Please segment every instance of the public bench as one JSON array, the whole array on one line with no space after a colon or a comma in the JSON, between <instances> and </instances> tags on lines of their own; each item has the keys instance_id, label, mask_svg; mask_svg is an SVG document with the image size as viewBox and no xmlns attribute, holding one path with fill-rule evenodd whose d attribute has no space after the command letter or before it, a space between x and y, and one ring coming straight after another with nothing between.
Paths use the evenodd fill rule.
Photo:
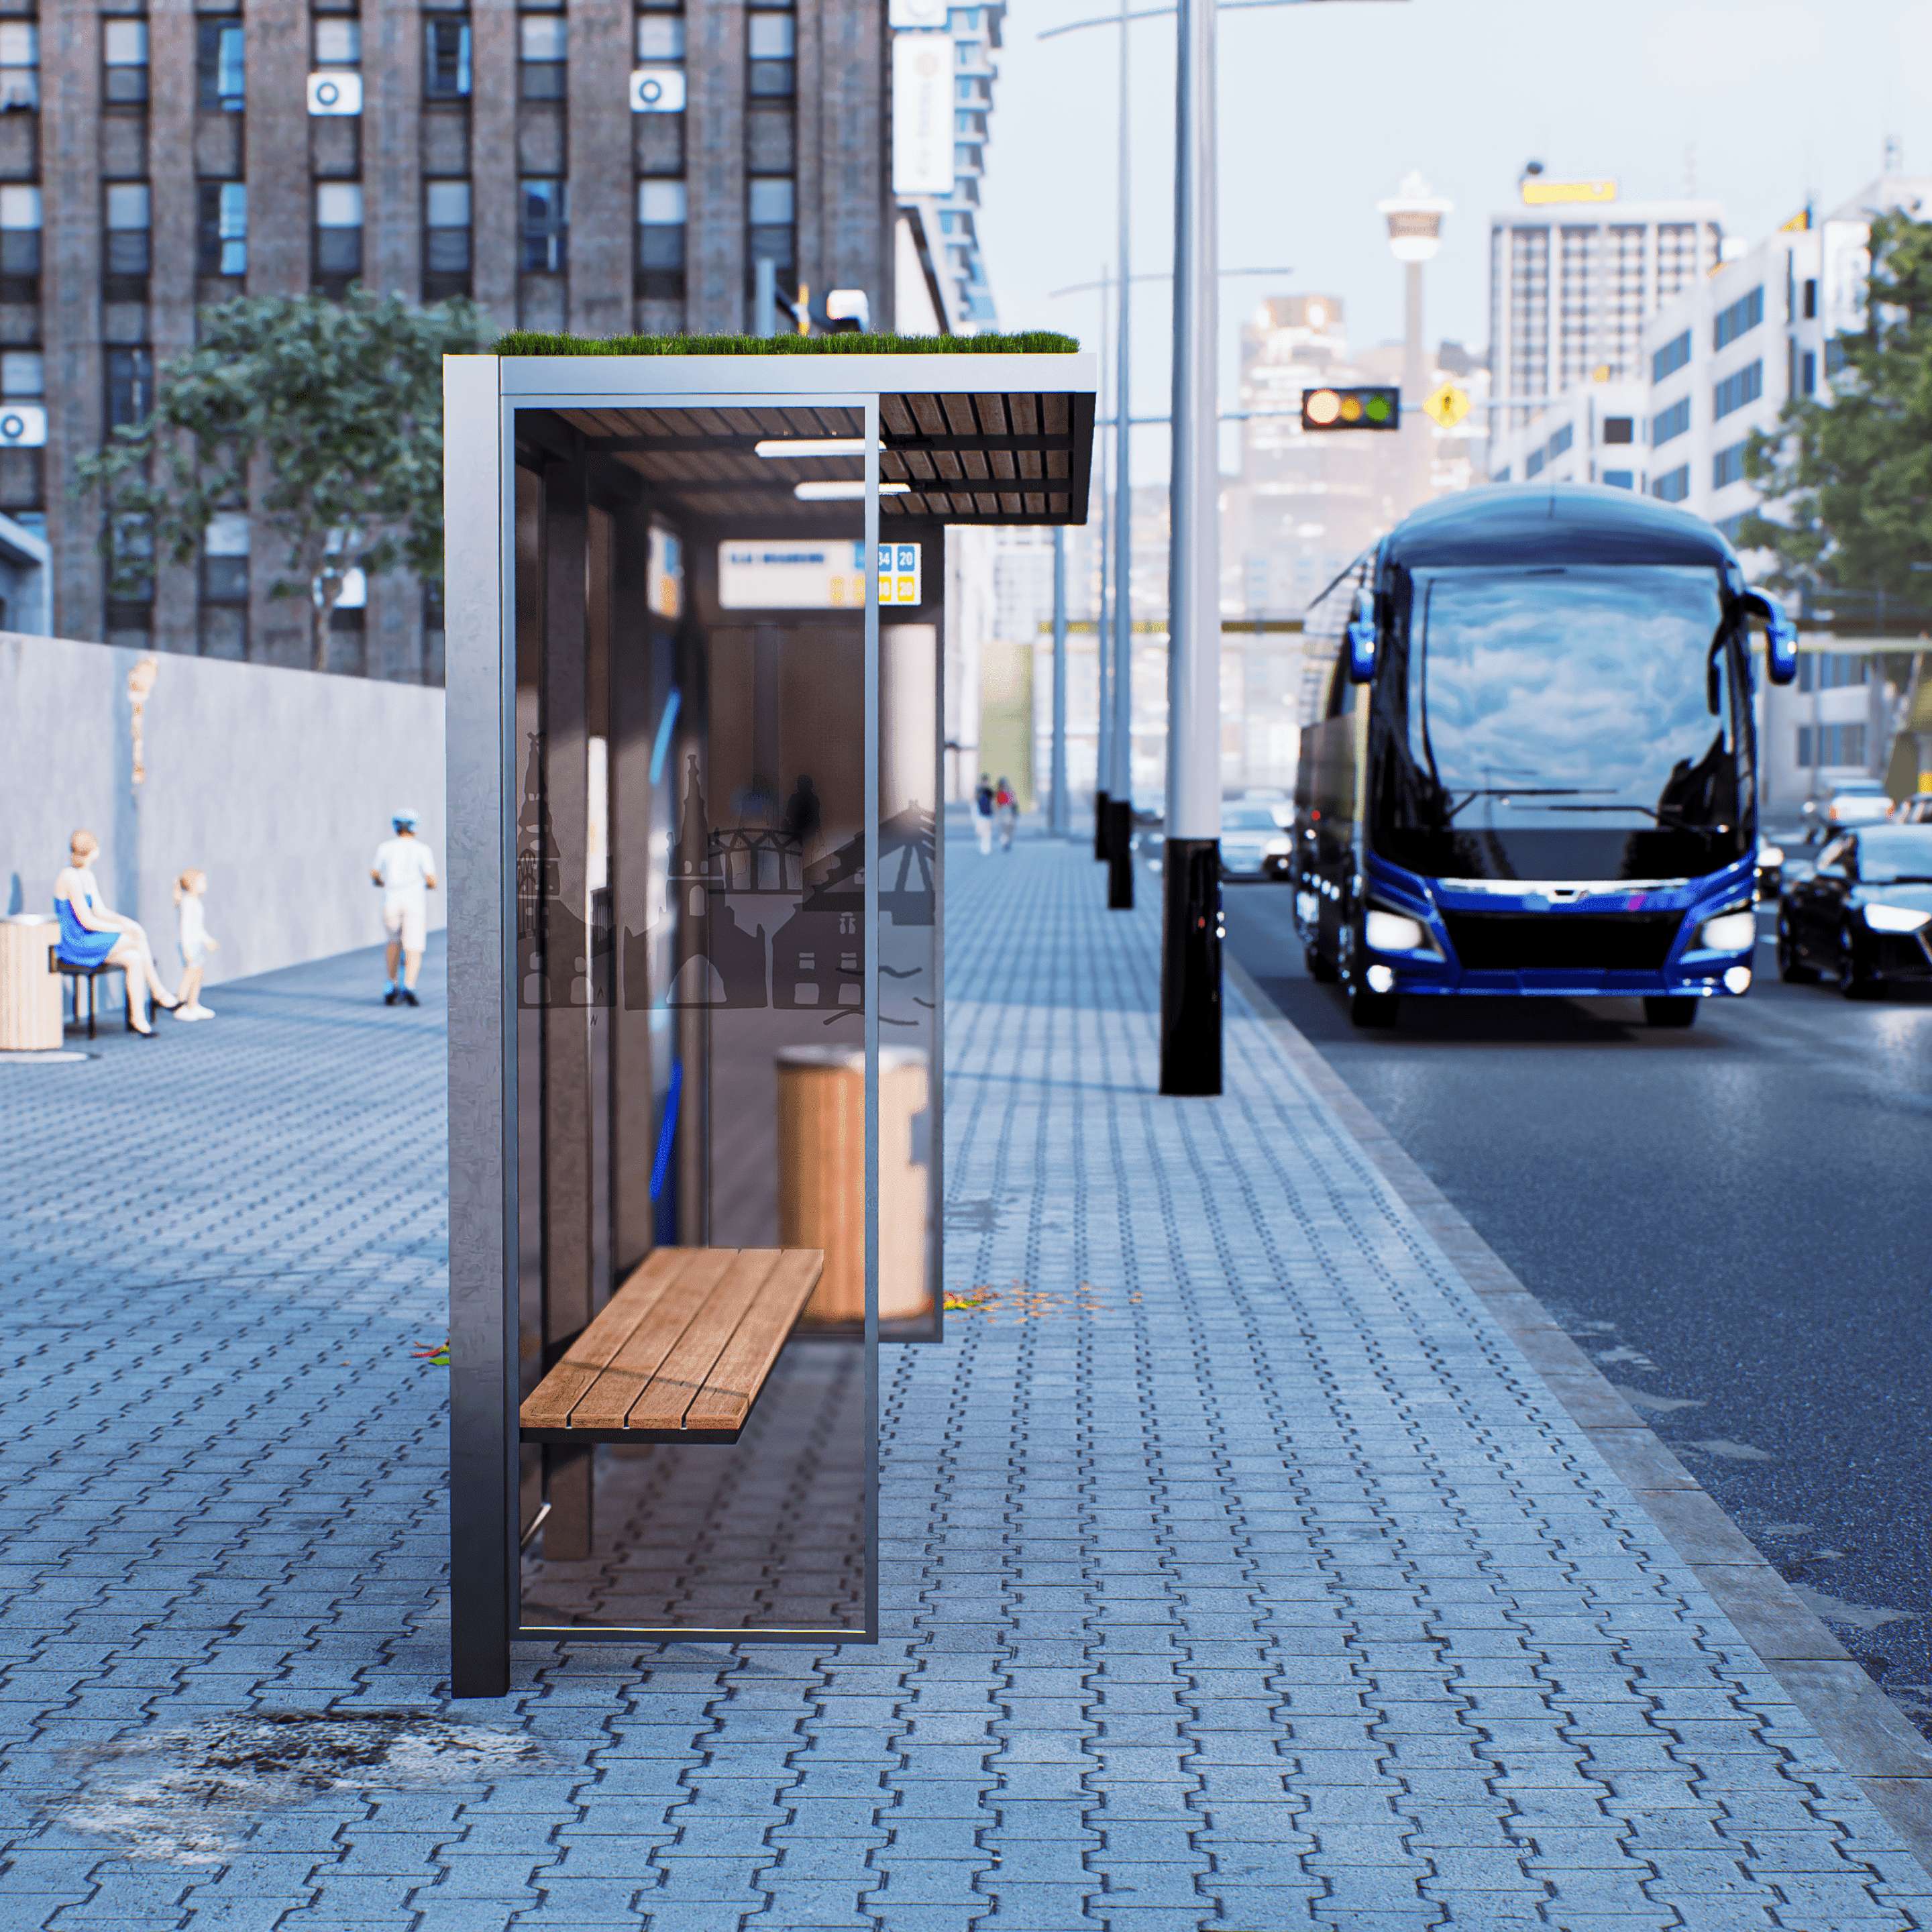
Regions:
<instances>
[{"instance_id":1,"label":"public bench","mask_svg":"<svg viewBox=\"0 0 1932 1932\"><path fill-rule=\"evenodd\" d=\"M784 1342L824 1270L821 1250L741 1250L666 1247L655 1250L628 1278L520 1406L520 1432L524 1440L580 1446L597 1442L736 1442Z\"/></svg>"}]
</instances>

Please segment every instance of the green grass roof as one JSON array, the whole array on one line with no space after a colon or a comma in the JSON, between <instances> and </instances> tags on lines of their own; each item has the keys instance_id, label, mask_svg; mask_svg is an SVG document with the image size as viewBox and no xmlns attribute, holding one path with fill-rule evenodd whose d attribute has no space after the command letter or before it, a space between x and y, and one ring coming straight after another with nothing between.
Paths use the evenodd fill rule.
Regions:
<instances>
[{"instance_id":1,"label":"green grass roof","mask_svg":"<svg viewBox=\"0 0 1932 1932\"><path fill-rule=\"evenodd\" d=\"M1076 339L1057 332L1041 331L961 336L913 336L847 332L811 336L789 333L766 337L740 335L636 335L594 338L514 330L500 337L492 352L501 356L851 355L1067 353L1078 350Z\"/></svg>"}]
</instances>

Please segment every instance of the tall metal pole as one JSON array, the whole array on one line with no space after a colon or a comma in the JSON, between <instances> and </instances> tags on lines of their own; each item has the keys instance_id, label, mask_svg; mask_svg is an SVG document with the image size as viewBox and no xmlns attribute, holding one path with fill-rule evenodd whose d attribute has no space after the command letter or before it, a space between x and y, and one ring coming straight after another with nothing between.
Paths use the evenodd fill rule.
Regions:
<instances>
[{"instance_id":1,"label":"tall metal pole","mask_svg":"<svg viewBox=\"0 0 1932 1932\"><path fill-rule=\"evenodd\" d=\"M1114 555L1113 636L1108 805L1111 820L1108 844L1109 908L1131 910L1133 907L1132 722L1131 358L1130 32L1128 0L1121 0L1119 34L1119 94L1118 116L1118 293L1115 334L1115 466L1113 512Z\"/></svg>"},{"instance_id":2,"label":"tall metal pole","mask_svg":"<svg viewBox=\"0 0 1932 1932\"><path fill-rule=\"evenodd\" d=\"M1052 728L1048 830L1053 837L1065 837L1068 831L1066 750L1067 695L1067 614L1064 525L1056 525L1053 530L1053 612Z\"/></svg>"},{"instance_id":3,"label":"tall metal pole","mask_svg":"<svg viewBox=\"0 0 1932 1932\"><path fill-rule=\"evenodd\" d=\"M1160 1090L1166 1095L1213 1095L1222 1091L1222 919L1219 840L1220 827L1216 213L1216 8L1214 0L1179 0L1168 688L1169 729L1165 851Z\"/></svg>"},{"instance_id":4,"label":"tall metal pole","mask_svg":"<svg viewBox=\"0 0 1932 1932\"><path fill-rule=\"evenodd\" d=\"M1096 658L1096 736L1094 802L1094 818L1093 856L1097 862L1106 860L1110 826L1108 806L1111 734L1111 704L1108 668L1110 626L1110 526L1107 514L1106 478L1104 460L1099 467L1101 502L1100 523L1100 600L1095 629ZM1106 388L1108 346L1108 278L1103 273L1101 289L1101 390Z\"/></svg>"}]
</instances>

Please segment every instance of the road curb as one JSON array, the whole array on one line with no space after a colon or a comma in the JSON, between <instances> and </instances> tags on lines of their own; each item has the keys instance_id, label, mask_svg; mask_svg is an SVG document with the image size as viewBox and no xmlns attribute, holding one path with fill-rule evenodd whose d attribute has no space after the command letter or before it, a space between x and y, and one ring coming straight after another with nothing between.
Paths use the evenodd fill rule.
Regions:
<instances>
[{"instance_id":1,"label":"road curb","mask_svg":"<svg viewBox=\"0 0 1932 1932\"><path fill-rule=\"evenodd\" d=\"M1236 959L1223 957L1227 978L1301 1077L1335 1114L1392 1190L1430 1234L1684 1562L1924 1868L1932 1874L1932 1747L1548 1312Z\"/></svg>"}]
</instances>

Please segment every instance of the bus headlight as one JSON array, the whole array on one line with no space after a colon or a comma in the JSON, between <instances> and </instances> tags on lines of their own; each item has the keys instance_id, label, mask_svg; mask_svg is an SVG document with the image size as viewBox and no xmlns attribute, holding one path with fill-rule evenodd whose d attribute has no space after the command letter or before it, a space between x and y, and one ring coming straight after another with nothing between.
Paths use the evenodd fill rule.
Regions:
<instances>
[{"instance_id":1,"label":"bus headlight","mask_svg":"<svg viewBox=\"0 0 1932 1932\"><path fill-rule=\"evenodd\" d=\"M1759 849L1756 862L1760 867L1768 868L1782 867L1786 856L1782 848L1774 844L1765 844Z\"/></svg>"},{"instance_id":2,"label":"bus headlight","mask_svg":"<svg viewBox=\"0 0 1932 1932\"><path fill-rule=\"evenodd\" d=\"M1371 908L1365 914L1364 939L1369 950L1378 952L1400 952L1423 950L1429 946L1428 934L1422 923L1412 916Z\"/></svg>"},{"instance_id":3,"label":"bus headlight","mask_svg":"<svg viewBox=\"0 0 1932 1932\"><path fill-rule=\"evenodd\" d=\"M1756 916L1751 908L1731 909L1705 921L1699 930L1699 944L1704 949L1723 952L1744 951L1753 945L1756 937Z\"/></svg>"},{"instance_id":4,"label":"bus headlight","mask_svg":"<svg viewBox=\"0 0 1932 1932\"><path fill-rule=\"evenodd\" d=\"M1863 909L1865 922L1875 932L1900 934L1917 932L1932 920L1932 912L1875 903L1867 904Z\"/></svg>"},{"instance_id":5,"label":"bus headlight","mask_svg":"<svg viewBox=\"0 0 1932 1932\"><path fill-rule=\"evenodd\" d=\"M1742 994L1748 991L1753 979L1750 968L1740 964L1736 964L1726 969L1722 976L1722 983L1727 992L1734 994Z\"/></svg>"}]
</instances>

